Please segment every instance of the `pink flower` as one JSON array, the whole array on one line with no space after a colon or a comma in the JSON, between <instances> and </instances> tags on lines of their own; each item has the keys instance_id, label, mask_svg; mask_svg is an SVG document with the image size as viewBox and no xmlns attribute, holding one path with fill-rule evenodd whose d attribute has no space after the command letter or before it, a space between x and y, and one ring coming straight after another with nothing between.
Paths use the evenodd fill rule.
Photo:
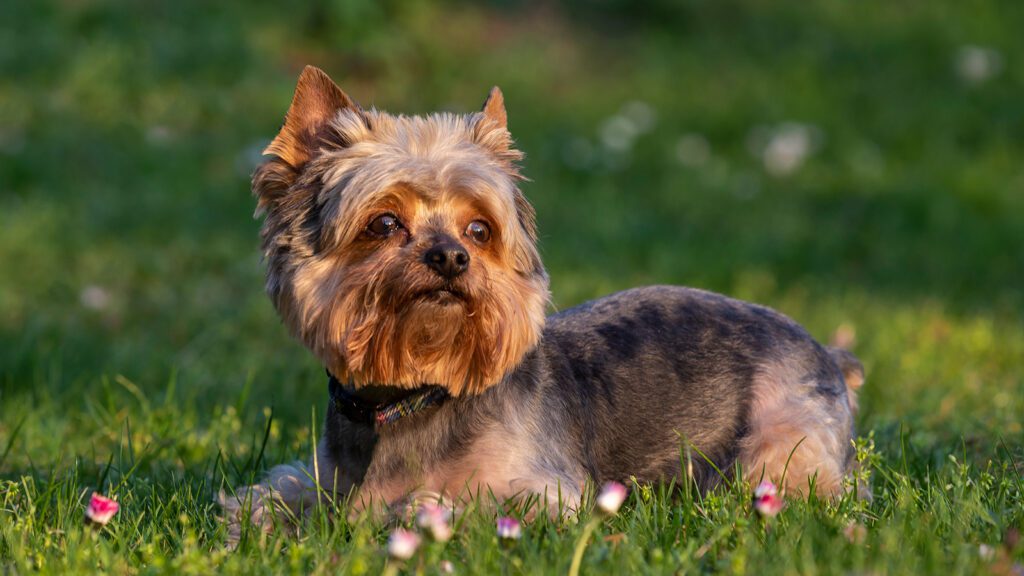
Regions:
<instances>
[{"instance_id":1,"label":"pink flower","mask_svg":"<svg viewBox=\"0 0 1024 576\"><path fill-rule=\"evenodd\" d=\"M439 571L444 574L454 574L455 570L452 562L448 560L442 560L439 564Z\"/></svg>"},{"instance_id":2,"label":"pink flower","mask_svg":"<svg viewBox=\"0 0 1024 576\"><path fill-rule=\"evenodd\" d=\"M843 528L843 534L850 543L855 544L860 544L864 543L867 537L867 530L864 525L856 522L852 522Z\"/></svg>"},{"instance_id":3,"label":"pink flower","mask_svg":"<svg viewBox=\"0 0 1024 576\"><path fill-rule=\"evenodd\" d=\"M110 520L119 510L119 504L114 500L94 492L91 496L88 506L85 513L87 522L102 526L106 525Z\"/></svg>"},{"instance_id":4,"label":"pink flower","mask_svg":"<svg viewBox=\"0 0 1024 576\"><path fill-rule=\"evenodd\" d=\"M452 530L450 525L450 521L452 516L451 510L434 503L428 502L422 505L418 510L416 522L419 527L427 532L435 541L442 542L446 542L452 537Z\"/></svg>"},{"instance_id":5,"label":"pink flower","mask_svg":"<svg viewBox=\"0 0 1024 576\"><path fill-rule=\"evenodd\" d=\"M627 495L627 490L625 486L618 482L612 481L605 484L602 489L596 500L597 508L604 514L610 516L616 514L623 503Z\"/></svg>"},{"instance_id":6,"label":"pink flower","mask_svg":"<svg viewBox=\"0 0 1024 576\"><path fill-rule=\"evenodd\" d=\"M778 494L777 487L772 483L768 481L762 481L754 491L754 498L753 502L755 510L763 517L774 517L781 511L784 506L784 501Z\"/></svg>"},{"instance_id":7,"label":"pink flower","mask_svg":"<svg viewBox=\"0 0 1024 576\"><path fill-rule=\"evenodd\" d=\"M501 539L510 540L516 540L521 538L522 533L520 523L515 518L507 517L500 517L497 519L496 528L497 534Z\"/></svg>"},{"instance_id":8,"label":"pink flower","mask_svg":"<svg viewBox=\"0 0 1024 576\"><path fill-rule=\"evenodd\" d=\"M387 550L390 557L396 560L409 560L416 552L420 543L420 537L413 532L402 529L395 529L388 538Z\"/></svg>"}]
</instances>

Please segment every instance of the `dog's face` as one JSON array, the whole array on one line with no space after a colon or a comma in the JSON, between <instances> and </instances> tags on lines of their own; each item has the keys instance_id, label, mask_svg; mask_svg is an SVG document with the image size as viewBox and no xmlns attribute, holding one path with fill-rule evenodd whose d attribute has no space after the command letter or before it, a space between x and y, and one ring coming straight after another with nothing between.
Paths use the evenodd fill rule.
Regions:
<instances>
[{"instance_id":1,"label":"dog's face","mask_svg":"<svg viewBox=\"0 0 1024 576\"><path fill-rule=\"evenodd\" d=\"M268 292L289 330L307 345L338 379L360 386L372 384L411 388L427 384L443 385L454 395L477 393L500 381L539 340L548 299L547 278L537 251L534 211L517 187L519 152L512 148L501 93L494 88L482 112L468 115L393 116L373 110L363 111L319 69L308 67L301 76L283 128L265 152L273 157L255 171L252 188L266 217L262 232Z\"/></svg>"}]
</instances>

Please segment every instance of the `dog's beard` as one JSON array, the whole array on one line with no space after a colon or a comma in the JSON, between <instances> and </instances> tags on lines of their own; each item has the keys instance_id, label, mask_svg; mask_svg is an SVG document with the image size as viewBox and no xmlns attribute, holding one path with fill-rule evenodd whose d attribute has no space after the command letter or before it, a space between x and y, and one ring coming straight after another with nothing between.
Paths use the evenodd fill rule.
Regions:
<instances>
[{"instance_id":1,"label":"dog's beard","mask_svg":"<svg viewBox=\"0 0 1024 576\"><path fill-rule=\"evenodd\" d=\"M344 275L331 305L301 331L303 338L337 378L355 385L385 385L411 389L426 384L441 385L454 395L479 393L500 381L503 376L518 365L524 355L536 345L543 327L546 286L542 278L525 278L515 274L497 274L453 284L441 284L418 270L395 267L396 273L374 276L374 270L357 268Z\"/></svg>"},{"instance_id":2,"label":"dog's beard","mask_svg":"<svg viewBox=\"0 0 1024 576\"><path fill-rule=\"evenodd\" d=\"M444 375L443 381L448 381L461 371L468 373L465 354L452 354L458 350L465 350L472 347L474 332L469 302L449 296L452 302L439 302L428 296L417 295L412 300L400 302L396 309L374 310L364 316L349 332L343 343L348 371L357 385L370 383L400 385L412 383L423 384L427 374Z\"/></svg>"}]
</instances>

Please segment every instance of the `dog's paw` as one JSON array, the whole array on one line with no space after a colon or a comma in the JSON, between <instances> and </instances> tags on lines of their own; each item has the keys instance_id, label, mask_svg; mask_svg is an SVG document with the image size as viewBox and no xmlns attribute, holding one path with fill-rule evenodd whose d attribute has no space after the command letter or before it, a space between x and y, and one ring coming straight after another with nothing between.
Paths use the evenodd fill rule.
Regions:
<instances>
[{"instance_id":1,"label":"dog's paw","mask_svg":"<svg viewBox=\"0 0 1024 576\"><path fill-rule=\"evenodd\" d=\"M273 527L273 494L266 485L254 485L239 490L233 494L229 494L222 490L218 493L217 502L221 509L221 515L218 519L226 525L227 531L226 544L229 549L234 549L238 544L241 538L243 527L247 525L255 527L264 532L270 532Z\"/></svg>"},{"instance_id":2,"label":"dog's paw","mask_svg":"<svg viewBox=\"0 0 1024 576\"><path fill-rule=\"evenodd\" d=\"M236 547L240 539L245 526L251 526L265 533L269 533L277 527L293 529L311 503L317 500L317 488L312 476L305 466L297 463L293 465L280 465L271 469L265 481L259 484L243 488L232 494L220 491L217 500L222 512L220 519L227 526L227 544L230 549Z\"/></svg>"},{"instance_id":3,"label":"dog's paw","mask_svg":"<svg viewBox=\"0 0 1024 576\"><path fill-rule=\"evenodd\" d=\"M436 505L454 513L461 512L461 508L452 500L439 492L424 490L416 490L393 502L388 505L387 522L396 525L407 524L413 522L422 507L426 504Z\"/></svg>"}]
</instances>

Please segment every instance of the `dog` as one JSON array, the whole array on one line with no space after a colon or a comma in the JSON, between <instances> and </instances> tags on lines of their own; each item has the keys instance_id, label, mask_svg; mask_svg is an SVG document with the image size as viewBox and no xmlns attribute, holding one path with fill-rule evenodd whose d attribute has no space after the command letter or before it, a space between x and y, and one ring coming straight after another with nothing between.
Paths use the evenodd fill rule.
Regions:
<instances>
[{"instance_id":1,"label":"dog","mask_svg":"<svg viewBox=\"0 0 1024 576\"><path fill-rule=\"evenodd\" d=\"M281 517L296 519L316 501L347 496L354 511L387 507L424 491L456 503L487 493L498 499L538 497L552 510L572 510L580 504L586 482L690 482L705 491L734 478L754 484L768 478L792 493L837 497L850 487L857 391L865 377L860 362L847 351L820 345L797 323L773 310L693 288L658 286L631 289L545 317L549 302L548 277L538 252L535 212L519 188L521 152L513 148L502 93L495 86L479 113L399 116L360 107L321 70L309 66L302 72L282 129L264 152L270 157L253 173L252 188L264 221L261 234L268 293L288 330L321 360L328 373L330 400L322 437L311 463L276 466L262 483L220 498L228 520L236 527L246 520L265 528Z\"/></svg>"}]
</instances>

